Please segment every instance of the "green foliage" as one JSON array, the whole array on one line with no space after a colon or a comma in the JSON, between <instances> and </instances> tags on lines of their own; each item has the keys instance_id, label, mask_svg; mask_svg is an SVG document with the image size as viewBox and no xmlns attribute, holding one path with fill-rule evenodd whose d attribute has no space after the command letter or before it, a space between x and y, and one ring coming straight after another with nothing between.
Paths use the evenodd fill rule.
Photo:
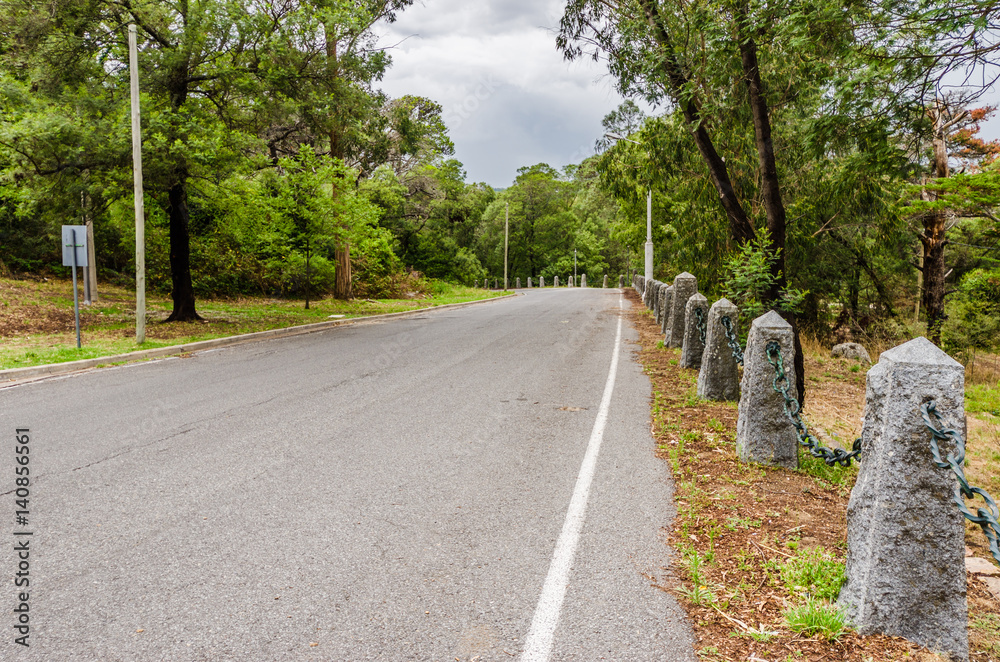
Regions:
<instances>
[{"instance_id":1,"label":"green foliage","mask_svg":"<svg viewBox=\"0 0 1000 662\"><path fill-rule=\"evenodd\" d=\"M767 301L767 290L779 282L780 272L774 273L772 269L780 249L773 249L770 238L762 231L754 241L743 246L730 257L726 264L727 277L723 285L725 296L739 308L741 320L741 329L748 329L751 321L771 308L794 313L799 312L806 293L795 289L786 289L782 291L778 302Z\"/></svg>"},{"instance_id":2,"label":"green foliage","mask_svg":"<svg viewBox=\"0 0 1000 662\"><path fill-rule=\"evenodd\" d=\"M950 302L949 317L943 329L942 338L945 349L949 351L960 350L972 347L987 349L996 349L1000 332L1000 268L988 269L977 268L966 273L962 278L955 294Z\"/></svg>"}]
</instances>

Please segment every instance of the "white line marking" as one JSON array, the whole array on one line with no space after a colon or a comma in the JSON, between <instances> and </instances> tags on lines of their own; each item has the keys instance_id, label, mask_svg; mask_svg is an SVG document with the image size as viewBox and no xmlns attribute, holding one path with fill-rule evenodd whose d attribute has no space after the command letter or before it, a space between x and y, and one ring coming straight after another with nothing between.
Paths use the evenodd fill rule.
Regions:
<instances>
[{"instance_id":1,"label":"white line marking","mask_svg":"<svg viewBox=\"0 0 1000 662\"><path fill-rule=\"evenodd\" d=\"M550 656L555 632L568 585L570 572L584 521L592 481L607 419L616 377L622 330L622 318L619 316L612 360L601 403L566 516L565 521L552 558L521 658L521 662L547 662ZM621 294L618 308L623 310Z\"/></svg>"}]
</instances>

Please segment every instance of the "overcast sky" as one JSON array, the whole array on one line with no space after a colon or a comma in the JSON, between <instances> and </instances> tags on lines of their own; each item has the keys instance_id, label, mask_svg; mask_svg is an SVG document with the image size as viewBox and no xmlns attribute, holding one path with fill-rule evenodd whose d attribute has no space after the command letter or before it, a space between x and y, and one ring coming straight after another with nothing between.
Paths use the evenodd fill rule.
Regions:
<instances>
[{"instance_id":1,"label":"overcast sky","mask_svg":"<svg viewBox=\"0 0 1000 662\"><path fill-rule=\"evenodd\" d=\"M455 157L465 165L470 182L483 181L495 187L511 186L518 168L543 162L558 168L592 155L595 141L603 135L601 119L622 102L603 66L595 63L566 63L555 46L555 32L565 4L564 0L420 0L399 14L397 22L385 29L384 44L402 43L392 50L393 63L380 87L393 97L411 94L430 98L443 106L450 135L456 146Z\"/></svg>"},{"instance_id":2,"label":"overcast sky","mask_svg":"<svg viewBox=\"0 0 1000 662\"><path fill-rule=\"evenodd\" d=\"M455 157L465 165L470 183L482 181L496 187L511 186L518 168L543 162L557 168L580 161L593 153L594 142L603 135L601 119L622 102L603 64L590 62L566 63L555 46L555 37L565 0L416 0L415 5L401 12L396 23L383 29L384 45L399 44L392 49L393 63L380 86L393 98L409 94L427 97L442 104L450 135L456 147ZM984 127L982 138L1000 138L1000 117L996 117ZM994 91L983 101L997 105L999 95Z\"/></svg>"}]
</instances>

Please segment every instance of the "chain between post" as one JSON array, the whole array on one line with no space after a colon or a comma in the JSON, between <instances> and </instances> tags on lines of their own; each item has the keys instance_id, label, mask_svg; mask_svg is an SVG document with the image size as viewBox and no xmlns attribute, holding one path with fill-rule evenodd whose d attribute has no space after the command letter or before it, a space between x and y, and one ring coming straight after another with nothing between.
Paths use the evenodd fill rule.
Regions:
<instances>
[{"instance_id":1,"label":"chain between post","mask_svg":"<svg viewBox=\"0 0 1000 662\"><path fill-rule=\"evenodd\" d=\"M703 308L699 306L693 309L696 320L696 325L700 335L700 340L703 347L705 345L707 329Z\"/></svg>"},{"instance_id":2,"label":"chain between post","mask_svg":"<svg viewBox=\"0 0 1000 662\"><path fill-rule=\"evenodd\" d=\"M726 314L719 319L725 330L727 341L731 349L734 358L740 366L744 365L744 353L742 348L740 347L739 340L734 331L732 320Z\"/></svg>"},{"instance_id":3,"label":"chain between post","mask_svg":"<svg viewBox=\"0 0 1000 662\"><path fill-rule=\"evenodd\" d=\"M784 397L783 407L796 429L799 443L804 447L808 448L811 455L821 459L829 466L836 464L842 467L850 467L852 459L857 459L861 452L861 439L856 439L850 452L840 448L832 449L822 446L815 436L810 434L806 422L801 418L799 402L788 394L789 384L784 368L780 345L776 340L769 340L766 346L766 353L768 361L775 368L775 377L773 381L773 389Z\"/></svg>"},{"instance_id":4,"label":"chain between post","mask_svg":"<svg viewBox=\"0 0 1000 662\"><path fill-rule=\"evenodd\" d=\"M919 407L924 422L931 434L931 450L935 465L941 468L950 468L957 479L954 501L965 518L980 526L989 542L989 547L995 561L1000 562L1000 512L994 499L983 489L970 486L965 476L963 466L965 462L965 441L957 430L943 428L934 400L930 400ZM982 497L987 508L978 508L975 516L966 505L965 498L973 499L977 495ZM955 449L942 460L939 442L950 441Z\"/></svg>"}]
</instances>

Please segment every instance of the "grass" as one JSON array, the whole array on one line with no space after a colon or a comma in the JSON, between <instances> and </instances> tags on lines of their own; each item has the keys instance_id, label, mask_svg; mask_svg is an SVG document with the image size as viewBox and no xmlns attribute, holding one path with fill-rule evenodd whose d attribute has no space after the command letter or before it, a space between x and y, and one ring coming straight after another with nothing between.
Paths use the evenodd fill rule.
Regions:
<instances>
[{"instance_id":1,"label":"grass","mask_svg":"<svg viewBox=\"0 0 1000 662\"><path fill-rule=\"evenodd\" d=\"M836 559L824 549L817 547L805 551L785 562L780 569L781 578L790 592L806 594L810 597L823 600L835 600L838 595L845 580L844 563Z\"/></svg>"},{"instance_id":2,"label":"grass","mask_svg":"<svg viewBox=\"0 0 1000 662\"><path fill-rule=\"evenodd\" d=\"M785 613L786 622L791 631L809 636L818 635L831 642L839 640L848 629L846 618L842 612L835 606L823 601L808 597L805 602L789 609Z\"/></svg>"},{"instance_id":3,"label":"grass","mask_svg":"<svg viewBox=\"0 0 1000 662\"><path fill-rule=\"evenodd\" d=\"M134 293L124 288L106 285L99 287L100 299L93 306L81 307L82 349L76 349L73 319L72 285L69 280L27 281L0 278L0 369L26 367L120 354L138 350L172 346L205 340L327 321L422 309L495 297L502 293L435 282L433 295L419 298L392 300L359 299L344 301L329 298L311 302L307 311L303 301L270 297L246 297L232 300L210 299L198 301L197 308L204 321L183 323L165 322L173 305L167 297L150 293L147 298L147 335L145 344L137 345L134 336Z\"/></svg>"}]
</instances>

